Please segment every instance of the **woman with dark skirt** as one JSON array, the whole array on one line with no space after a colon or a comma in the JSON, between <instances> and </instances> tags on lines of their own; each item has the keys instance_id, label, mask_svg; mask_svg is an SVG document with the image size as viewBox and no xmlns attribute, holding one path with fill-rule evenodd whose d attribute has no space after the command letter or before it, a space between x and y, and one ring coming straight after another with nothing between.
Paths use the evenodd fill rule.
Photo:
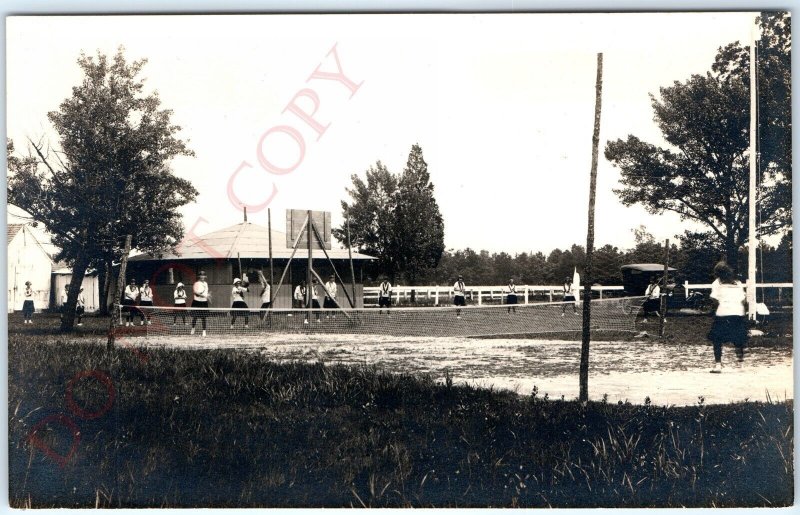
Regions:
<instances>
[{"instance_id":1,"label":"woman with dark skirt","mask_svg":"<svg viewBox=\"0 0 800 515\"><path fill-rule=\"evenodd\" d=\"M518 302L516 286L512 277L507 286L507 297L508 313L511 313L512 309L515 313L517 311L515 306Z\"/></svg>"},{"instance_id":2,"label":"woman with dark skirt","mask_svg":"<svg viewBox=\"0 0 800 515\"><path fill-rule=\"evenodd\" d=\"M34 297L34 293L32 289L32 283L26 280L25 287L23 307L24 324L32 324L32 316L35 310L33 298Z\"/></svg>"},{"instance_id":3,"label":"woman with dark skirt","mask_svg":"<svg viewBox=\"0 0 800 515\"><path fill-rule=\"evenodd\" d=\"M712 328L708 335L713 344L715 364L710 373L721 373L722 346L726 343L732 343L735 347L738 361L743 361L744 355L744 348L747 342L748 334L747 322L745 314L746 304L746 296L744 285L737 280L732 269L724 262L719 262L714 269L715 280L712 284L711 297L715 305L715 315Z\"/></svg>"},{"instance_id":4,"label":"woman with dark skirt","mask_svg":"<svg viewBox=\"0 0 800 515\"><path fill-rule=\"evenodd\" d=\"M200 271L198 277L193 286L193 297L192 308L199 308L194 310L191 322L191 329L190 334L195 335L195 327L198 317L201 321L202 331L202 337L206 337L206 332L208 311L203 308L209 308L210 298L211 297L206 279L206 275L204 271Z\"/></svg>"},{"instance_id":5,"label":"woman with dark skirt","mask_svg":"<svg viewBox=\"0 0 800 515\"><path fill-rule=\"evenodd\" d=\"M122 300L122 308L121 313L124 314L125 320L125 326L133 326L133 321L134 313L138 311L135 306L140 294L140 290L136 284L136 280L132 278L129 283L129 285L125 288Z\"/></svg>"},{"instance_id":6,"label":"woman with dark skirt","mask_svg":"<svg viewBox=\"0 0 800 515\"><path fill-rule=\"evenodd\" d=\"M237 314L244 317L244 327L249 328L249 312L246 311L242 312L237 310L249 308L245 300L244 294L248 292L248 289L241 279L235 278L233 282L232 292L231 319L230 329L234 329L235 321L236 323Z\"/></svg>"}]
</instances>

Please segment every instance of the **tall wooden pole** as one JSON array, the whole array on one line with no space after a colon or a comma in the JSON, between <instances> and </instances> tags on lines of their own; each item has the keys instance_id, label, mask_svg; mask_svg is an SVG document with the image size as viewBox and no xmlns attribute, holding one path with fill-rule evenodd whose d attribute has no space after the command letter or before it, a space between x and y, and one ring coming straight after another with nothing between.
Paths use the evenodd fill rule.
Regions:
<instances>
[{"instance_id":1,"label":"tall wooden pole","mask_svg":"<svg viewBox=\"0 0 800 515\"><path fill-rule=\"evenodd\" d=\"M659 336L664 337L664 325L667 308L667 303L666 290L668 282L668 274L670 254L669 249L669 239L666 239L665 243L664 262L664 266L662 286L660 301L660 307L659 311L661 315L659 323Z\"/></svg>"},{"instance_id":2,"label":"tall wooden pole","mask_svg":"<svg viewBox=\"0 0 800 515\"><path fill-rule=\"evenodd\" d=\"M356 286L354 270L351 247L350 231L349 220L349 216L346 220L347 243L350 265L353 303L355 302L356 296ZM351 306L355 308L355 305Z\"/></svg>"},{"instance_id":3,"label":"tall wooden pole","mask_svg":"<svg viewBox=\"0 0 800 515\"><path fill-rule=\"evenodd\" d=\"M756 249L758 245L756 230L756 179L758 171L757 164L757 61L757 53L756 49L757 38L754 32L751 37L750 52L750 64L749 68L750 78L750 134L749 157L749 205L748 228L749 237L748 248L748 275L746 283L747 287L746 295L748 306L748 315L751 320L755 319L756 311ZM759 30L756 25L754 31Z\"/></svg>"},{"instance_id":4,"label":"tall wooden pole","mask_svg":"<svg viewBox=\"0 0 800 515\"><path fill-rule=\"evenodd\" d=\"M601 112L602 84L602 73L603 53L597 53L596 100L593 135L592 140L592 159L591 163L587 237L586 258L584 269L584 281L582 338L579 381L580 386L579 401L588 402L588 382L590 335L591 293L591 285L593 278L592 258L594 241L594 223L595 205L596 183Z\"/></svg>"},{"instance_id":5,"label":"tall wooden pole","mask_svg":"<svg viewBox=\"0 0 800 515\"><path fill-rule=\"evenodd\" d=\"M268 241L269 253L270 275L270 289L274 283L273 260L272 249L271 226L271 210L272 209L268 208Z\"/></svg>"},{"instance_id":6,"label":"tall wooden pole","mask_svg":"<svg viewBox=\"0 0 800 515\"><path fill-rule=\"evenodd\" d=\"M312 211L308 209L307 214L308 220L306 229L307 233L308 256L307 271L307 283L306 281L307 289L306 291L307 295L307 302L309 322L311 318L312 296L312 223L313 225L312 216Z\"/></svg>"},{"instance_id":7,"label":"tall wooden pole","mask_svg":"<svg viewBox=\"0 0 800 515\"><path fill-rule=\"evenodd\" d=\"M128 256L130 252L132 241L132 235L126 235L123 254L122 255L119 274L117 280L116 289L113 293L114 304L118 303L120 293L125 289L125 279ZM115 340L115 318L117 315L117 310L112 306L112 311L109 323L109 328L107 344L107 348L110 350L114 346ZM110 274L114 267L109 272Z\"/></svg>"}]
</instances>

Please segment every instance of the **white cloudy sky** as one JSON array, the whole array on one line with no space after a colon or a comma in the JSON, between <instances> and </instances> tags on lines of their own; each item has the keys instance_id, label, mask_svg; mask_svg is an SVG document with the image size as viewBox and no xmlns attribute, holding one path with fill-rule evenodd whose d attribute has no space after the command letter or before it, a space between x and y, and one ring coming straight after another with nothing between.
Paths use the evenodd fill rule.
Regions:
<instances>
[{"instance_id":1,"label":"white cloudy sky","mask_svg":"<svg viewBox=\"0 0 800 515\"><path fill-rule=\"evenodd\" d=\"M244 161L252 165L232 182L235 196L252 205L265 201L274 184L278 191L272 203L273 221L280 229L286 208L330 210L335 224L341 220L339 203L354 173L361 174L379 158L394 172L401 172L412 144L421 144L445 221L447 247L515 252L552 249L585 242L597 52L604 52L603 107L597 193L596 244L633 245L632 229L643 223L657 238L671 237L692 226L672 215L650 216L641 207L622 207L612 191L620 174L601 157L605 141L633 134L661 144L648 97L660 87L708 70L719 46L750 37L754 13L685 14L336 15L258 16L15 17L7 18L7 130L19 150L28 138L58 142L45 116L69 95L82 76L75 61L81 51L111 53L124 44L128 58L148 58L142 75L170 109L197 157L176 159L174 172L191 180L200 192L197 202L182 209L186 224L200 234L241 221L241 208L232 204L226 190L232 175ZM296 169L284 175L271 174L259 166L259 141L266 131L277 126L293 126L305 139L305 153ZM315 118L329 127L322 137L285 107L302 88L314 89L320 101ZM261 147L261 154L280 166L298 159L297 145L285 135L272 133ZM333 55L327 55L335 43L344 75L362 85L354 95L340 82L307 78L316 70L337 71ZM265 210L250 215L250 220L266 224ZM310 109L308 98L297 101L305 109Z\"/></svg>"}]
</instances>

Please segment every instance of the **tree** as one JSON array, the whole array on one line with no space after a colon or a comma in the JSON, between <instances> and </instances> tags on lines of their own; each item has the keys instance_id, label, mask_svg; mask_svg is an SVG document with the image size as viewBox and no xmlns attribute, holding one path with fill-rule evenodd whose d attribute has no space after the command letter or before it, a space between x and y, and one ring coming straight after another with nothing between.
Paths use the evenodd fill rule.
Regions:
<instances>
[{"instance_id":1,"label":"tree","mask_svg":"<svg viewBox=\"0 0 800 515\"><path fill-rule=\"evenodd\" d=\"M366 172L366 183L356 175L352 175L353 187L346 190L351 198L350 202L342 201L343 216L350 220L351 244L378 259L378 267L381 272L387 274L393 283L401 273L409 284L416 284L419 280L432 276L432 271L438 264L444 251L444 222L433 194L434 190L420 146L413 145L404 172L398 176L393 174L379 161ZM346 229L344 225L333 230L334 236L341 241L346 237Z\"/></svg>"},{"instance_id":2,"label":"tree","mask_svg":"<svg viewBox=\"0 0 800 515\"><path fill-rule=\"evenodd\" d=\"M73 270L62 330L72 330L77 296L86 270L90 267L104 267L110 272L112 262L121 257L125 234L132 234L134 248L151 253L172 250L183 235L183 226L177 208L195 199L197 192L190 182L172 175L170 163L174 157L195 155L177 135L181 128L171 123L172 111L161 108L158 93L144 94L144 80L137 77L147 60L138 60L128 64L121 47L111 61L101 52L94 58L81 53L78 63L84 74L83 80L48 118L59 135L60 148L54 152L40 142L30 141L37 165L11 169L8 184L8 200L25 209L53 235L53 242L61 249L56 258L65 260Z\"/></svg>"},{"instance_id":3,"label":"tree","mask_svg":"<svg viewBox=\"0 0 800 515\"><path fill-rule=\"evenodd\" d=\"M398 188L397 178L378 160L375 165L370 167L366 173L366 182L356 175L352 175L353 187L346 190L351 198L351 202L341 201L344 218L349 221L351 245L378 259L377 267L380 273L388 275L393 283L398 269L395 234L396 228L395 214ZM346 241L346 227L344 226L332 230L333 234L339 241Z\"/></svg>"},{"instance_id":4,"label":"tree","mask_svg":"<svg viewBox=\"0 0 800 515\"><path fill-rule=\"evenodd\" d=\"M716 240L724 247L730 264L738 268L738 250L747 239L749 154L749 73L743 63L745 57L730 46L719 51L712 70L705 75L695 75L683 83L676 81L672 86L660 88L660 100L651 95L656 122L670 148L662 148L643 141L633 135L608 143L605 152L606 158L620 168L622 188L615 191L625 205L641 204L652 214L674 211L684 219L695 220L707 226ZM784 143L778 143L775 150L763 156L773 161L763 166L761 173L762 189L760 234L771 234L785 227L786 211L790 206L785 193L788 171L779 172ZM788 84L767 82L760 92L762 97L775 97L774 104L789 110L788 95L775 93L774 89L787 88ZM788 52L788 47L776 48L786 41L776 37L774 41L768 39L769 55Z\"/></svg>"},{"instance_id":5,"label":"tree","mask_svg":"<svg viewBox=\"0 0 800 515\"><path fill-rule=\"evenodd\" d=\"M396 237L399 267L409 284L414 285L429 270L437 266L444 250L444 222L434 195L434 188L420 146L415 143L410 151L406 166L398 182L398 195L396 208Z\"/></svg>"},{"instance_id":6,"label":"tree","mask_svg":"<svg viewBox=\"0 0 800 515\"><path fill-rule=\"evenodd\" d=\"M759 204L776 214L767 226L760 228L761 234L772 234L779 230L791 227L792 204L791 187L792 172L791 133L791 17L787 11L777 12L764 12L757 20L761 35L757 45L758 59L757 63L758 87L758 126L759 130L758 147L760 162L764 174L763 181L759 188ZM712 69L722 77L741 81L749 92L749 74L750 54L749 49L736 42L728 45L719 52Z\"/></svg>"}]
</instances>

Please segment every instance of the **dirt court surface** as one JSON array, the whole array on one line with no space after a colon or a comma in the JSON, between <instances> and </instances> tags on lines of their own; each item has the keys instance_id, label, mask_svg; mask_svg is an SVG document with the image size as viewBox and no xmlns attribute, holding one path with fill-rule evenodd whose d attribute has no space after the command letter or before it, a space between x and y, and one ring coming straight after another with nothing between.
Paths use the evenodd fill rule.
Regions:
<instances>
[{"instance_id":1,"label":"dirt court surface","mask_svg":"<svg viewBox=\"0 0 800 515\"><path fill-rule=\"evenodd\" d=\"M522 394L530 394L536 385L539 396L572 399L577 397L580 342L556 340L390 337L355 335L316 335L282 334L264 335L249 339L226 335L209 335L205 340L196 336L134 338L135 345L176 347L188 349L207 348L230 348L262 353L271 360L371 365L390 371L428 373L441 381L447 370L455 381L490 387L515 390ZM656 405L693 405L702 397L706 404L749 400L754 401L793 399L792 349L788 347L749 347L744 363L737 363L732 348L726 347L723 352L723 373L710 374L713 358L711 345L667 343L644 339L640 341L593 341L591 347L589 390L591 399L600 400L606 395L609 402L627 401L640 405L648 397Z\"/></svg>"}]
</instances>

